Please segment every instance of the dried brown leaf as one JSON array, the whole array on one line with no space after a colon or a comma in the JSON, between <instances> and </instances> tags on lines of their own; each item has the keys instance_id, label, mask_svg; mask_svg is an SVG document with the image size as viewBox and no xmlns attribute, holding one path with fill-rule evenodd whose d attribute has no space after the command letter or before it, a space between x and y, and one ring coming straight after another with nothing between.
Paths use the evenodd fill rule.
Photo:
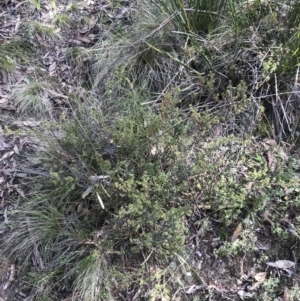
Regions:
<instances>
[{"instance_id":1,"label":"dried brown leaf","mask_svg":"<svg viewBox=\"0 0 300 301\"><path fill-rule=\"evenodd\" d=\"M283 301L290 301L289 289L286 287L285 286L284 291Z\"/></svg>"},{"instance_id":2,"label":"dried brown leaf","mask_svg":"<svg viewBox=\"0 0 300 301\"><path fill-rule=\"evenodd\" d=\"M91 186L89 186L82 195L82 199L83 199L87 196L93 191L94 187L93 185Z\"/></svg>"},{"instance_id":3,"label":"dried brown leaf","mask_svg":"<svg viewBox=\"0 0 300 301\"><path fill-rule=\"evenodd\" d=\"M15 144L13 149L15 153L19 155L20 154L17 144L16 146Z\"/></svg>"},{"instance_id":4,"label":"dried brown leaf","mask_svg":"<svg viewBox=\"0 0 300 301\"><path fill-rule=\"evenodd\" d=\"M79 33L84 34L88 32L90 30L88 29L90 28L86 27L80 30L78 30Z\"/></svg>"},{"instance_id":5,"label":"dried brown leaf","mask_svg":"<svg viewBox=\"0 0 300 301\"><path fill-rule=\"evenodd\" d=\"M7 215L7 208L5 208L3 216L4 216L4 223L7 224L9 223Z\"/></svg>"},{"instance_id":6,"label":"dried brown leaf","mask_svg":"<svg viewBox=\"0 0 300 301\"><path fill-rule=\"evenodd\" d=\"M25 126L33 127L37 126L41 124L41 121L29 120L25 121L24 121L21 123Z\"/></svg>"},{"instance_id":7,"label":"dried brown leaf","mask_svg":"<svg viewBox=\"0 0 300 301\"><path fill-rule=\"evenodd\" d=\"M255 282L254 284L249 287L248 286L248 290L249 290L253 291L258 289L260 287L261 283L262 282Z\"/></svg>"},{"instance_id":8,"label":"dried brown leaf","mask_svg":"<svg viewBox=\"0 0 300 301\"><path fill-rule=\"evenodd\" d=\"M49 66L48 70L49 72L53 72L56 68L57 64L56 65L56 61L55 61Z\"/></svg>"},{"instance_id":9,"label":"dried brown leaf","mask_svg":"<svg viewBox=\"0 0 300 301\"><path fill-rule=\"evenodd\" d=\"M291 278L293 274L293 271L290 269L284 269L285 273L286 271Z\"/></svg>"},{"instance_id":10,"label":"dried brown leaf","mask_svg":"<svg viewBox=\"0 0 300 301\"><path fill-rule=\"evenodd\" d=\"M15 280L16 269L15 264L11 264L10 269L9 281L11 282Z\"/></svg>"},{"instance_id":11,"label":"dried brown leaf","mask_svg":"<svg viewBox=\"0 0 300 301\"><path fill-rule=\"evenodd\" d=\"M136 301L139 300L140 294L141 296L142 291L143 290L139 289L138 290L132 299L132 301Z\"/></svg>"},{"instance_id":12,"label":"dried brown leaf","mask_svg":"<svg viewBox=\"0 0 300 301\"><path fill-rule=\"evenodd\" d=\"M0 104L0 109L5 110L12 111L16 111L16 108L10 105L3 103L5 104Z\"/></svg>"},{"instance_id":13,"label":"dried brown leaf","mask_svg":"<svg viewBox=\"0 0 300 301\"><path fill-rule=\"evenodd\" d=\"M18 8L25 3L27 3L27 1L23 1L19 3L15 6L15 10L17 10L17 8Z\"/></svg>"},{"instance_id":14,"label":"dried brown leaf","mask_svg":"<svg viewBox=\"0 0 300 301\"><path fill-rule=\"evenodd\" d=\"M2 285L2 289L3 291L7 290L10 284L10 283L11 282L7 281Z\"/></svg>"},{"instance_id":15,"label":"dried brown leaf","mask_svg":"<svg viewBox=\"0 0 300 301\"><path fill-rule=\"evenodd\" d=\"M18 33L21 22L20 15L18 15L14 30L15 33Z\"/></svg>"},{"instance_id":16,"label":"dried brown leaf","mask_svg":"<svg viewBox=\"0 0 300 301\"><path fill-rule=\"evenodd\" d=\"M97 193L96 192L98 199L98 200L103 210L104 209L105 209L104 203L103 202L99 194Z\"/></svg>"},{"instance_id":17,"label":"dried brown leaf","mask_svg":"<svg viewBox=\"0 0 300 301\"><path fill-rule=\"evenodd\" d=\"M261 250L269 250L270 248L270 246L262 243L258 241L256 244L257 247Z\"/></svg>"},{"instance_id":18,"label":"dried brown leaf","mask_svg":"<svg viewBox=\"0 0 300 301\"><path fill-rule=\"evenodd\" d=\"M280 269L286 269L291 268L295 266L295 262L294 262L287 260L279 260L275 262L268 262L267 265L273 267Z\"/></svg>"},{"instance_id":19,"label":"dried brown leaf","mask_svg":"<svg viewBox=\"0 0 300 301\"><path fill-rule=\"evenodd\" d=\"M81 45L82 43L83 42L73 39L68 42L73 43L77 45Z\"/></svg>"},{"instance_id":20,"label":"dried brown leaf","mask_svg":"<svg viewBox=\"0 0 300 301\"><path fill-rule=\"evenodd\" d=\"M4 150L10 148L10 145L5 142L4 135L3 137L0 133L0 150Z\"/></svg>"},{"instance_id":21,"label":"dried brown leaf","mask_svg":"<svg viewBox=\"0 0 300 301\"><path fill-rule=\"evenodd\" d=\"M91 40L85 37L78 37L78 41L79 40L85 43L90 43L91 41Z\"/></svg>"},{"instance_id":22,"label":"dried brown leaf","mask_svg":"<svg viewBox=\"0 0 300 301\"><path fill-rule=\"evenodd\" d=\"M247 185L247 189L248 193L251 193L252 191L253 185L254 187L255 182L249 182Z\"/></svg>"},{"instance_id":23,"label":"dried brown leaf","mask_svg":"<svg viewBox=\"0 0 300 301\"><path fill-rule=\"evenodd\" d=\"M68 97L66 95L59 93L54 90L48 88L46 89L45 90L54 96L59 97L66 99L68 99Z\"/></svg>"},{"instance_id":24,"label":"dried brown leaf","mask_svg":"<svg viewBox=\"0 0 300 301\"><path fill-rule=\"evenodd\" d=\"M267 138L263 140L264 143L268 145L274 146L278 144L277 143L274 139L269 139Z\"/></svg>"},{"instance_id":25,"label":"dried brown leaf","mask_svg":"<svg viewBox=\"0 0 300 301\"><path fill-rule=\"evenodd\" d=\"M261 273L257 273L254 277L254 278L256 281L261 283L262 282L265 280L267 273L268 272L259 272Z\"/></svg>"},{"instance_id":26,"label":"dried brown leaf","mask_svg":"<svg viewBox=\"0 0 300 301\"><path fill-rule=\"evenodd\" d=\"M198 291L206 287L206 285L204 284L200 285L193 285L186 291L184 292L187 294L193 294Z\"/></svg>"},{"instance_id":27,"label":"dried brown leaf","mask_svg":"<svg viewBox=\"0 0 300 301\"><path fill-rule=\"evenodd\" d=\"M252 297L252 294L248 292L246 292L242 290L238 291L237 293L243 301L244 298Z\"/></svg>"},{"instance_id":28,"label":"dried brown leaf","mask_svg":"<svg viewBox=\"0 0 300 301\"><path fill-rule=\"evenodd\" d=\"M76 213L80 213L82 211L84 203L83 205L83 202L80 202L77 207L76 211L78 212Z\"/></svg>"},{"instance_id":29,"label":"dried brown leaf","mask_svg":"<svg viewBox=\"0 0 300 301\"><path fill-rule=\"evenodd\" d=\"M16 190L20 196L24 198L25 196L25 194L23 190L17 186L15 186Z\"/></svg>"},{"instance_id":30,"label":"dried brown leaf","mask_svg":"<svg viewBox=\"0 0 300 301\"><path fill-rule=\"evenodd\" d=\"M6 152L2 157L1 159L0 157L0 162L3 161L3 160L8 158L14 154L14 151L8 151L10 152Z\"/></svg>"},{"instance_id":31,"label":"dried brown leaf","mask_svg":"<svg viewBox=\"0 0 300 301\"><path fill-rule=\"evenodd\" d=\"M152 152L150 153L154 156L156 155L164 152L164 148L160 145L153 145L150 152Z\"/></svg>"},{"instance_id":32,"label":"dried brown leaf","mask_svg":"<svg viewBox=\"0 0 300 301\"><path fill-rule=\"evenodd\" d=\"M285 161L288 160L288 156L283 147L280 147L278 151L278 153L281 159Z\"/></svg>"},{"instance_id":33,"label":"dried brown leaf","mask_svg":"<svg viewBox=\"0 0 300 301\"><path fill-rule=\"evenodd\" d=\"M270 149L267 153L268 161L268 167L271 172L274 172L277 168L278 163L277 162L276 158L275 158L273 150Z\"/></svg>"},{"instance_id":34,"label":"dried brown leaf","mask_svg":"<svg viewBox=\"0 0 300 301\"><path fill-rule=\"evenodd\" d=\"M0 98L0 104L4 104L4 103L8 102L8 99L6 98Z\"/></svg>"},{"instance_id":35,"label":"dried brown leaf","mask_svg":"<svg viewBox=\"0 0 300 301\"><path fill-rule=\"evenodd\" d=\"M236 240L240 235L242 231L242 223L240 223L235 230L231 238L231 242L237 241Z\"/></svg>"}]
</instances>

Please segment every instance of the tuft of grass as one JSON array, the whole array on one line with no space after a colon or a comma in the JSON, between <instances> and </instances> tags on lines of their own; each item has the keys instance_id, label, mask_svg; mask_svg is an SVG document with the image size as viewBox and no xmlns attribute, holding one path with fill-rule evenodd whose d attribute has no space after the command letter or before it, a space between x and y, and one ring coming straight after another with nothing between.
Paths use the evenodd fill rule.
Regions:
<instances>
[{"instance_id":1,"label":"tuft of grass","mask_svg":"<svg viewBox=\"0 0 300 301\"><path fill-rule=\"evenodd\" d=\"M34 7L35 9L40 10L41 8L41 1L39 0L28 0Z\"/></svg>"},{"instance_id":2,"label":"tuft of grass","mask_svg":"<svg viewBox=\"0 0 300 301\"><path fill-rule=\"evenodd\" d=\"M28 0L32 5L33 7L39 11L41 8L41 0ZM56 0L50 0L47 2L49 2L53 10L54 9L56 8Z\"/></svg>"},{"instance_id":3,"label":"tuft of grass","mask_svg":"<svg viewBox=\"0 0 300 301\"><path fill-rule=\"evenodd\" d=\"M9 55L15 59L17 59L18 58L20 62L26 62L26 60L30 55L32 50L31 45L30 43L17 39L13 39L9 41L1 44L0 49L1 54L2 56Z\"/></svg>"},{"instance_id":4,"label":"tuft of grass","mask_svg":"<svg viewBox=\"0 0 300 301\"><path fill-rule=\"evenodd\" d=\"M25 30L27 31L31 38L36 38L38 37L43 39L44 40L55 40L59 38L59 36L55 28L37 21L31 21L27 26Z\"/></svg>"},{"instance_id":5,"label":"tuft of grass","mask_svg":"<svg viewBox=\"0 0 300 301\"><path fill-rule=\"evenodd\" d=\"M224 16L224 12L227 8L228 4L234 5L234 1L220 0L221 1L198 0L187 1L177 0L173 0L169 1L161 1L163 7L170 15L174 16L173 21L176 27L176 29L182 32L192 32L196 34L206 34L215 29L219 27L221 23Z\"/></svg>"},{"instance_id":6,"label":"tuft of grass","mask_svg":"<svg viewBox=\"0 0 300 301\"><path fill-rule=\"evenodd\" d=\"M53 22L55 25L55 26L66 29L67 28L68 28L73 24L73 20L68 16L70 15L64 14L56 14L53 20Z\"/></svg>"},{"instance_id":7,"label":"tuft of grass","mask_svg":"<svg viewBox=\"0 0 300 301\"><path fill-rule=\"evenodd\" d=\"M67 11L74 12L75 12L79 11L83 9L81 5L80 7L80 4L72 2L73 3L70 3L67 7Z\"/></svg>"},{"instance_id":8,"label":"tuft of grass","mask_svg":"<svg viewBox=\"0 0 300 301\"><path fill-rule=\"evenodd\" d=\"M8 82L8 78L9 78L11 74L13 74L16 68L16 65L12 58L8 56L4 56L6 57L0 57L0 64L1 78L2 82Z\"/></svg>"},{"instance_id":9,"label":"tuft of grass","mask_svg":"<svg viewBox=\"0 0 300 301\"><path fill-rule=\"evenodd\" d=\"M16 85L10 97L15 104L17 108L17 114L24 116L37 116L41 117L44 116L48 116L52 117L53 109L53 105L51 101L51 95L48 91L52 89L52 85L48 82L36 80L28 80L23 83Z\"/></svg>"},{"instance_id":10,"label":"tuft of grass","mask_svg":"<svg viewBox=\"0 0 300 301\"><path fill-rule=\"evenodd\" d=\"M31 48L30 44L16 39L10 40L12 41L2 43L0 46L0 67L1 77L3 82L8 82L13 83L18 76L19 72L18 70L20 65L26 65L30 56L31 52Z\"/></svg>"}]
</instances>

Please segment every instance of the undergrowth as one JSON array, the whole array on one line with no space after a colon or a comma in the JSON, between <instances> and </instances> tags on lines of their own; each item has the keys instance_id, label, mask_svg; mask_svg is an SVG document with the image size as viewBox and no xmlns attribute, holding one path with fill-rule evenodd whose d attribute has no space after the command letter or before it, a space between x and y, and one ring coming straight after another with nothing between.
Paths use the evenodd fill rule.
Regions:
<instances>
[{"instance_id":1,"label":"undergrowth","mask_svg":"<svg viewBox=\"0 0 300 301\"><path fill-rule=\"evenodd\" d=\"M114 300L130 288L139 294L140 300L174 300L188 298L185 287L203 279L205 272L192 266L189 222L196 216L205 216L204 235L217 231L221 244L215 248L213 256L220 257L245 256L259 251L257 244L257 230L264 221L270 223L270 232L284 244L299 240L299 177L296 167L298 160L295 138L299 128L298 59L299 41L297 12L299 8L299 1L287 1L283 4L273 1L171 1L143 1L132 10L132 22L123 27L113 26L104 38L90 48L78 47L71 49L66 56L67 60L79 73L84 96L55 121L50 121L36 134L46 147L40 154L42 174L25 183L32 190L18 207L8 225L10 229L5 239L6 252L25 269L30 269L31 286L35 300L62 300L71 294L74 300ZM33 82L28 81L17 86L13 94L19 111L25 115L33 111L37 114L49 113L47 93L50 85L38 80ZM28 27L30 35L39 34L45 39L57 38L56 31L35 21ZM276 298L273 287L280 290L279 279L272 274L261 290L263 298ZM67 26L70 20L62 15L53 21L58 26ZM230 237L240 223L245 228L234 240ZM13 68L3 59L6 74L13 72ZM186 279L187 270L192 270L192 281ZM288 233L293 225L293 237ZM259 258L254 264L263 264ZM292 293L294 287L289 284ZM291 293L295 301L297 296Z\"/></svg>"},{"instance_id":2,"label":"undergrowth","mask_svg":"<svg viewBox=\"0 0 300 301\"><path fill-rule=\"evenodd\" d=\"M179 102L166 96L157 110L141 105L141 100L129 92L125 101L130 102L120 118L102 114L101 105L92 104L76 111L72 119L63 118L57 125L60 129L49 136L49 129L44 129L49 138L47 155L43 159L43 166L50 174L45 178L35 178L30 184L36 191L34 195L24 201L11 224L13 231L6 240L7 250L20 262L29 263L31 250L36 250L33 256L36 265L35 276L37 282L36 301L44 294L54 295L58 298L66 297L59 287L64 287L77 293L79 300L105 300L114 296L114 290L123 291L131 285L143 289L143 294L153 300L159 296L169 299L172 295L168 282L160 286L161 273L166 277L181 277L181 268L175 276L163 268L173 261L185 266L178 258L184 254L187 234L186 218L191 215L195 206L210 209L213 218L218 218L221 227L231 227L255 212L263 211L272 206L285 209L288 203L282 204L280 192L284 195L284 189L295 189L300 178L287 174L289 168L285 166L285 158L278 157L278 170L270 169L263 155L265 149L252 138L233 136L210 138L210 129L217 124L222 124L219 119L192 110L183 112L177 108ZM295 202L294 206L297 211L300 205ZM228 240L226 232L222 238ZM154 268L159 276L155 278Z\"/></svg>"}]
</instances>

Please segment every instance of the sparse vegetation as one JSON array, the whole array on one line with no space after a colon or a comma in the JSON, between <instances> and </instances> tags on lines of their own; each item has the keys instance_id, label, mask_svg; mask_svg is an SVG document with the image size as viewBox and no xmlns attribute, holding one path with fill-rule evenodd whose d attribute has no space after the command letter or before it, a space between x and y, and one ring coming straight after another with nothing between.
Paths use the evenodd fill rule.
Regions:
<instances>
[{"instance_id":1,"label":"sparse vegetation","mask_svg":"<svg viewBox=\"0 0 300 301\"><path fill-rule=\"evenodd\" d=\"M60 14L56 15L53 21L54 24L58 27L64 28L68 28L73 22L71 18L66 14Z\"/></svg>"},{"instance_id":2,"label":"sparse vegetation","mask_svg":"<svg viewBox=\"0 0 300 301\"><path fill-rule=\"evenodd\" d=\"M298 82L299 52L298 16L300 1L238 1L230 0L210 1L202 0L140 1L138 5L118 1L101 11L109 25L74 7L81 3L69 3L62 12L63 1L56 0L60 12L52 20L56 27L66 32L75 17L83 35L73 40L68 36L69 49L56 47L53 54L49 48L43 58L51 57L46 70L30 53L21 60L17 55L24 47L11 47L16 51L4 52L11 42L1 44L0 68L2 77L12 76L21 65L35 60L35 68L13 86L9 98L17 108L18 117L32 116L45 122L30 134L37 137L42 147L36 151L40 163L27 163L30 177L23 176L20 182L27 190L2 226L2 243L9 258L18 264L32 300L116 300L120 297L124 300L230 300L298 300L299 269L296 265L300 230L298 215L300 211L298 138L300 103ZM63 34L59 37L56 29L35 20L24 27L31 43L41 42L44 49L54 41L63 41ZM291 266L277 268L276 274L272 263L285 259ZM64 56L53 65L54 54L63 52ZM42 10L41 1L31 1L38 10ZM54 103L51 96L64 99Z\"/></svg>"},{"instance_id":3,"label":"sparse vegetation","mask_svg":"<svg viewBox=\"0 0 300 301\"><path fill-rule=\"evenodd\" d=\"M25 27L25 31L28 33L28 37L32 39L35 38L46 40L58 39L60 37L59 36L55 30L55 28L48 25L42 24L41 22L35 21L33 21L29 23L27 27Z\"/></svg>"}]
</instances>

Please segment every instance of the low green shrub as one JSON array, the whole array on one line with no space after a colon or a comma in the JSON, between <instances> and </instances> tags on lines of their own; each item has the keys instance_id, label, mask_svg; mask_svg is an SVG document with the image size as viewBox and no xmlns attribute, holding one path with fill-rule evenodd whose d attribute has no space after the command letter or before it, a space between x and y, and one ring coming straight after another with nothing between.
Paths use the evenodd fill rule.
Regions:
<instances>
[{"instance_id":1,"label":"low green shrub","mask_svg":"<svg viewBox=\"0 0 300 301\"><path fill-rule=\"evenodd\" d=\"M144 266L158 266L161 271L184 252L187 234L186 219L197 208L204 208L225 227L230 227L254 213L264 210L267 206L280 204L284 193L279 196L282 187L295 187L295 179L287 175L286 162L274 151L279 166L273 170L264 156L266 149L251 137L225 136L212 137L214 127L223 127L222 118L193 110L185 111L179 109L177 100L167 95L157 108L148 108L135 94L135 98L124 98L122 115L103 115L104 110L98 103L81 106L71 118L63 117L58 125L52 124L44 129L42 136L48 144L48 150L41 156L47 177L38 176L29 185L34 189L33 196L25 200L12 221L12 231L6 240L7 252L20 260L24 257L24 265L30 265L29 259L32 255L36 262L35 274L40 280L36 295L37 301L41 293L54 294L59 300L65 293L58 288L63 286L66 292L77 292L82 300L100 300L113 297L116 291L126 290L132 284L146 289L152 298L161 294L170 296L167 280L164 287L159 287L159 280L144 270ZM240 108L233 103L231 113L241 114ZM227 247L225 243L219 253L224 254L235 246ZM173 277L171 272L166 270L165 277ZM243 242L236 241L236 245L239 249ZM223 239L228 240L228 234L224 233ZM249 238L254 244L255 240L250 234Z\"/></svg>"}]
</instances>

